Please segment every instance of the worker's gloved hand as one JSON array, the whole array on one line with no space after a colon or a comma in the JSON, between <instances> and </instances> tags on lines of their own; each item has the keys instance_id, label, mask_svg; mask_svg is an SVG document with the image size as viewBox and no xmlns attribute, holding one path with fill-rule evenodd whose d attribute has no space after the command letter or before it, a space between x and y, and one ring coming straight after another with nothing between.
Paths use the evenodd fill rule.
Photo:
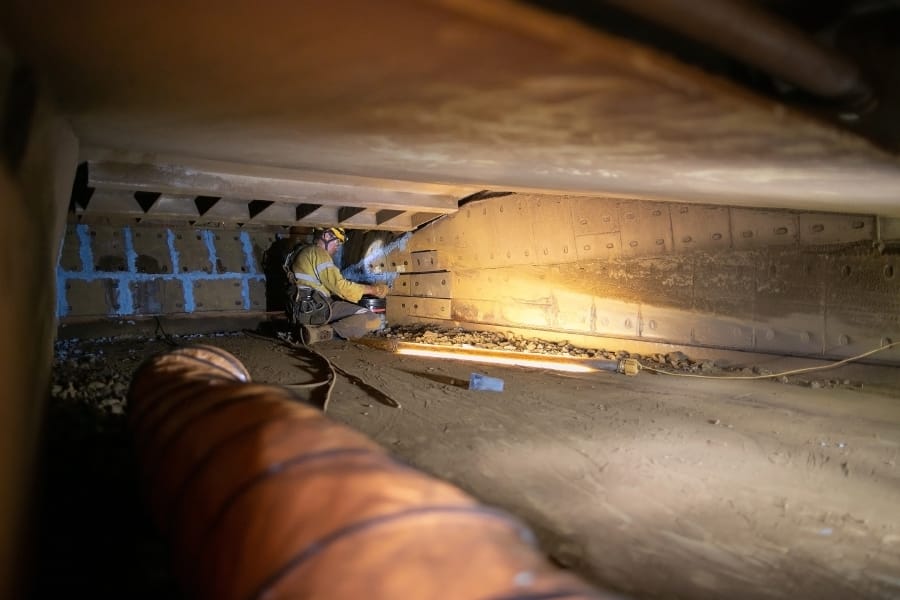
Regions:
<instances>
[{"instance_id":1,"label":"worker's gloved hand","mask_svg":"<svg viewBox=\"0 0 900 600\"><path fill-rule=\"evenodd\" d=\"M386 284L376 284L372 286L372 294L380 298L384 297L389 293L390 289Z\"/></svg>"}]
</instances>

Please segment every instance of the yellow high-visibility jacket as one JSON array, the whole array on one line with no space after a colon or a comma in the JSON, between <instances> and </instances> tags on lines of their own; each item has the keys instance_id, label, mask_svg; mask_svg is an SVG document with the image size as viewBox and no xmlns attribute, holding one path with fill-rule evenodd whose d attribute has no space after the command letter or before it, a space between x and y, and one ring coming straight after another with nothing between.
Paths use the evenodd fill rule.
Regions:
<instances>
[{"instance_id":1,"label":"yellow high-visibility jacket","mask_svg":"<svg viewBox=\"0 0 900 600\"><path fill-rule=\"evenodd\" d=\"M329 298L334 295L353 303L357 303L366 291L365 286L345 279L327 251L316 245L312 245L304 248L298 253L292 264L292 269L297 285L310 287L322 293Z\"/></svg>"}]
</instances>

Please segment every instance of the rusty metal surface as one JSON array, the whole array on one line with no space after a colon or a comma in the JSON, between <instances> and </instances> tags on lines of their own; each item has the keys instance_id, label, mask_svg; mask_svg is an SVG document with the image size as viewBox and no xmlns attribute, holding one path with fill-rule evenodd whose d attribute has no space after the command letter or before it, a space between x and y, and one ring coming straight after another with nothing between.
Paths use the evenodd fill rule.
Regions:
<instances>
[{"instance_id":1,"label":"rusty metal surface","mask_svg":"<svg viewBox=\"0 0 900 600\"><path fill-rule=\"evenodd\" d=\"M317 183L330 184L347 175L417 183L438 182L477 189L566 193L840 212L849 206L866 213L900 216L896 193L900 180L898 161L857 138L830 129L639 46L610 37L577 23L509 0L399 0L385 4L354 0L280 3L277 10L261 10L248 4L229 3L212 12L194 3L133 3L111 10L108 3L92 0L72 5L41 1L4 6L2 26L15 51L46 75L84 144L134 156L170 155L324 173ZM245 43L233 44L234 23L242 23Z\"/></svg>"}]
</instances>

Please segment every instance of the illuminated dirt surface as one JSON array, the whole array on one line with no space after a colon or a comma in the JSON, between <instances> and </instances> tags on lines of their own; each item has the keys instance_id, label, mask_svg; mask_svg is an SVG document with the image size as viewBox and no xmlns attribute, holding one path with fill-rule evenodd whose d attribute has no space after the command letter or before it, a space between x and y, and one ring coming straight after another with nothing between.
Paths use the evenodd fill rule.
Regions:
<instances>
[{"instance_id":1,"label":"illuminated dirt surface","mask_svg":"<svg viewBox=\"0 0 900 600\"><path fill-rule=\"evenodd\" d=\"M397 356L342 341L315 346L335 364L403 405L399 410L385 405L360 386L339 376L328 414L372 436L397 456L523 518L537 531L545 552L556 562L597 584L633 598L896 598L900 593L900 377L896 371L857 367L821 373L822 381L852 382L846 385L786 385L770 381L715 381L683 379L643 373L634 378L610 374L567 375L509 367L487 366ZM177 597L165 566L165 549L143 512L121 413L122 383L143 357L168 347L162 340L132 340L59 343L49 421L50 438L41 514L40 597L64 590L85 592L95 597ZM241 357L257 381L289 384L309 381L308 360L277 341L243 335L174 339L179 343L214 343ZM476 371L505 380L502 393L467 390L468 375Z\"/></svg>"}]
</instances>

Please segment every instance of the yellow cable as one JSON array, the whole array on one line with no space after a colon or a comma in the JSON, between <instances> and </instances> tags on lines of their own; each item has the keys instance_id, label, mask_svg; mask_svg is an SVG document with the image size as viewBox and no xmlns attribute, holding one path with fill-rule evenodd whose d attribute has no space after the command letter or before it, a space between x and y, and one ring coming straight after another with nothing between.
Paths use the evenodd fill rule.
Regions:
<instances>
[{"instance_id":1,"label":"yellow cable","mask_svg":"<svg viewBox=\"0 0 900 600\"><path fill-rule=\"evenodd\" d=\"M790 370L778 373L764 375L742 376L732 376L726 375L718 376L671 372L647 366L642 363L638 362L640 370L645 370L656 373L666 375L706 379L751 380L766 379L811 372L835 368L871 355L891 348L900 344L900 340L840 361L827 365L809 367Z\"/></svg>"}]
</instances>

